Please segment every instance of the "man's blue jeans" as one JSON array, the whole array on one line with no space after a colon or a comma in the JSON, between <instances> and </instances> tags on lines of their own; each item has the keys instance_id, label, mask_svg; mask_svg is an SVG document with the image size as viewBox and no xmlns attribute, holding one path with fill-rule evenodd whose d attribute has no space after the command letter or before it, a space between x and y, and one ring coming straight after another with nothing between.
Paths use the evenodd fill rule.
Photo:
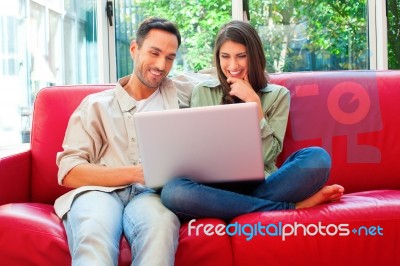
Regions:
<instances>
[{"instance_id":1,"label":"man's blue jeans","mask_svg":"<svg viewBox=\"0 0 400 266\"><path fill-rule=\"evenodd\" d=\"M253 185L249 193L240 193L228 190L228 188L200 184L193 181L186 177L175 178L166 184L163 188L161 194L161 199L164 205L176 214L182 219L189 219L207 217L219 218L228 221L237 216L242 214L260 211L268 211L277 210L294 209L296 203L309 197L318 191L327 182L331 165L331 159L328 153L323 149L319 147L312 147L299 150L290 156L278 170L270 175L264 182Z\"/></svg>"},{"instance_id":2,"label":"man's blue jeans","mask_svg":"<svg viewBox=\"0 0 400 266\"><path fill-rule=\"evenodd\" d=\"M170 266L174 265L175 253L178 243L180 223L178 218L162 204L158 194L147 188L136 184L110 193L98 191L87 191L75 198L71 209L63 219L68 238L68 243L72 258L72 265L76 266L97 265L109 266L118 264L119 247L121 235L125 235L130 245L132 254L132 265L145 265Z\"/></svg>"}]
</instances>

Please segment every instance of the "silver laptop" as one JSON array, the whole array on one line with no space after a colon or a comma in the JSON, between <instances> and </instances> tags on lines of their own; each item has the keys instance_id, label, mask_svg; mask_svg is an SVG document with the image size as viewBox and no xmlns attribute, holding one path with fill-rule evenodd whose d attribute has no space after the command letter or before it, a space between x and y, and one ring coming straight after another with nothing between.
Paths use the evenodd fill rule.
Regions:
<instances>
[{"instance_id":1,"label":"silver laptop","mask_svg":"<svg viewBox=\"0 0 400 266\"><path fill-rule=\"evenodd\" d=\"M160 188L169 180L174 177L185 176L201 183L213 183L230 182L250 180L264 180L264 170L258 112L256 103L233 104L150 112L136 113L134 117L139 149L144 172L145 184L152 188Z\"/></svg>"}]
</instances>

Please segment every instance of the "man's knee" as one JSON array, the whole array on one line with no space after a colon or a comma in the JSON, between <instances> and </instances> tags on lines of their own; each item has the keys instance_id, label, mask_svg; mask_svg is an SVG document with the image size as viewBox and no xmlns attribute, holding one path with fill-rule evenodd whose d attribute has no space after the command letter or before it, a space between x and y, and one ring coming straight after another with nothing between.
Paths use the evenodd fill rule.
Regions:
<instances>
[{"instance_id":1,"label":"man's knee","mask_svg":"<svg viewBox=\"0 0 400 266\"><path fill-rule=\"evenodd\" d=\"M166 242L167 243L172 243L176 242L180 226L180 222L176 215L173 213L162 204L159 196L154 194L140 196L132 200L125 209L123 222L124 232L128 240L131 244L138 240L142 241L142 242L156 238Z\"/></svg>"},{"instance_id":2,"label":"man's knee","mask_svg":"<svg viewBox=\"0 0 400 266\"><path fill-rule=\"evenodd\" d=\"M164 225L169 226L179 224L179 222L175 214L171 212L168 208L163 205L161 201L160 196L155 194L149 194L140 196L132 201L125 209L124 217L128 218L135 224L143 224L151 226L163 227Z\"/></svg>"}]
</instances>

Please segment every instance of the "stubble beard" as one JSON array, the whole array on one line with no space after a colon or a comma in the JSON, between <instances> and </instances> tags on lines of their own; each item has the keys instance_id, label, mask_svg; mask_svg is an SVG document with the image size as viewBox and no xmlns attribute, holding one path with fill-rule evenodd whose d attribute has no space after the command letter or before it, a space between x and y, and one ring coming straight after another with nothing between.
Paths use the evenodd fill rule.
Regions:
<instances>
[{"instance_id":1,"label":"stubble beard","mask_svg":"<svg viewBox=\"0 0 400 266\"><path fill-rule=\"evenodd\" d=\"M156 82L152 83L145 78L143 74L142 76L143 71L135 71L135 73L140 82L147 87L153 89L157 89L165 78L166 77L162 78L160 82Z\"/></svg>"}]
</instances>

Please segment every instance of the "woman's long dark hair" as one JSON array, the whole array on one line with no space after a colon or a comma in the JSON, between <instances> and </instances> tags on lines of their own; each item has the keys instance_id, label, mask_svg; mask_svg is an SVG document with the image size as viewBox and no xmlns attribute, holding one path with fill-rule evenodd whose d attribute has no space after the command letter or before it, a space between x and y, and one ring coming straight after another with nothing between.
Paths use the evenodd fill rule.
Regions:
<instances>
[{"instance_id":1,"label":"woman's long dark hair","mask_svg":"<svg viewBox=\"0 0 400 266\"><path fill-rule=\"evenodd\" d=\"M257 32L249 23L237 20L226 23L220 30L215 41L214 54L214 61L217 71L218 77L221 83L223 90L223 95L222 104L227 104L241 102L239 98L231 96L229 93L231 89L226 77L221 68L219 55L221 47L226 41L231 41L242 44L246 47L247 53L248 78L251 85L258 95L259 90L266 87L268 83L268 77L265 70L266 61L261 40Z\"/></svg>"}]
</instances>

